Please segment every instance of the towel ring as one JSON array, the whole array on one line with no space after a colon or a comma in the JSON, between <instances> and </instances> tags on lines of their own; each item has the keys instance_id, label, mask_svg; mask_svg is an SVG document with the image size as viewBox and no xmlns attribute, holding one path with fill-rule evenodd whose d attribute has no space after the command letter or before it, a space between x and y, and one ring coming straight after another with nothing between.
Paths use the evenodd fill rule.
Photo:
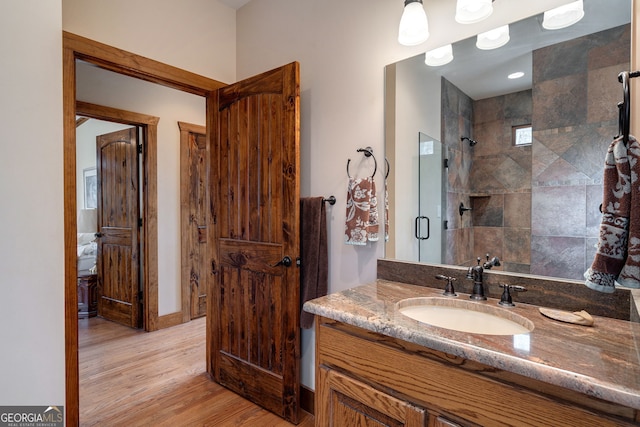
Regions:
<instances>
[{"instance_id":1,"label":"towel ring","mask_svg":"<svg viewBox=\"0 0 640 427\"><path fill-rule=\"evenodd\" d=\"M357 152L363 152L366 158L367 157L372 157L374 161L374 170L372 176L371 174L372 179L374 177L377 170L377 161L374 155L373 154L373 150L370 146L365 148L361 148L357 149ZM351 159L349 158L348 160L346 170L347 168L347 175L351 180L351 176L349 172L349 166Z\"/></svg>"}]
</instances>

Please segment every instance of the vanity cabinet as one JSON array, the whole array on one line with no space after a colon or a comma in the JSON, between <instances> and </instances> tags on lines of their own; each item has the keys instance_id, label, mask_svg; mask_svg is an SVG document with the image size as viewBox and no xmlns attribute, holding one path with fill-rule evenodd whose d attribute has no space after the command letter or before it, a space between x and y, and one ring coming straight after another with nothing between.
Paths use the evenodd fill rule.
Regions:
<instances>
[{"instance_id":1,"label":"vanity cabinet","mask_svg":"<svg viewBox=\"0 0 640 427\"><path fill-rule=\"evenodd\" d=\"M413 426L436 427L469 426L611 426L638 425L635 410L560 387L507 372L469 360L316 315L316 426Z\"/></svg>"}]
</instances>

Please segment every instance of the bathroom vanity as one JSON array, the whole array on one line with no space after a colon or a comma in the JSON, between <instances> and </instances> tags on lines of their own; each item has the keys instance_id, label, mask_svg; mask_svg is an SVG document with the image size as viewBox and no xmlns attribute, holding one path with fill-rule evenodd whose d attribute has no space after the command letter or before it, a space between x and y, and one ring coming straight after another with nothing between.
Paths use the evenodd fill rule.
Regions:
<instances>
[{"instance_id":1,"label":"bathroom vanity","mask_svg":"<svg viewBox=\"0 0 640 427\"><path fill-rule=\"evenodd\" d=\"M417 321L401 313L402 302L410 298L444 298L442 283L425 275L423 286L384 279L307 302L304 309L316 314L316 401L315 414L317 426L375 425L436 426L495 426L506 425L563 426L605 426L640 425L640 323L594 315L595 324L590 327L559 322L541 315L536 305L518 303L512 308L497 307L498 298L473 303L485 305L488 311L506 310L533 323L532 332L509 335L473 334L435 326ZM469 301L469 295L462 288L455 299Z\"/></svg>"}]
</instances>

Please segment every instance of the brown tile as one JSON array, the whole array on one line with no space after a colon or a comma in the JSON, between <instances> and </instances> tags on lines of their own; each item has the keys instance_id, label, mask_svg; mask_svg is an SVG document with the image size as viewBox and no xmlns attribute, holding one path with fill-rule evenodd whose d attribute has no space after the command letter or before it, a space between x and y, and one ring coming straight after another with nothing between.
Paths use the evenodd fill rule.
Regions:
<instances>
[{"instance_id":1,"label":"brown tile","mask_svg":"<svg viewBox=\"0 0 640 427\"><path fill-rule=\"evenodd\" d=\"M534 187L532 191L532 235L541 236L562 236L583 237L586 223L585 215L586 195L585 185L578 186Z\"/></svg>"},{"instance_id":2,"label":"brown tile","mask_svg":"<svg viewBox=\"0 0 640 427\"><path fill-rule=\"evenodd\" d=\"M473 121L475 125L482 124L486 122L501 121L504 119L504 96L499 96L490 98L474 101L473 106Z\"/></svg>"},{"instance_id":3,"label":"brown tile","mask_svg":"<svg viewBox=\"0 0 640 427\"><path fill-rule=\"evenodd\" d=\"M473 209L471 212L472 215L474 228L479 226L482 227L503 227L504 205L504 196L500 194L493 194L489 197L476 197L471 199Z\"/></svg>"},{"instance_id":4,"label":"brown tile","mask_svg":"<svg viewBox=\"0 0 640 427\"><path fill-rule=\"evenodd\" d=\"M504 228L504 244L503 257L505 262L515 263L529 265L531 257L531 230L528 228Z\"/></svg>"},{"instance_id":5,"label":"brown tile","mask_svg":"<svg viewBox=\"0 0 640 427\"><path fill-rule=\"evenodd\" d=\"M618 82L617 77L620 71L628 69L629 65L628 64L619 64L607 67L595 69L588 72L588 89L587 96L588 110L587 117L589 123L594 123L606 121L615 121L618 117L617 103L622 100L622 95L621 84Z\"/></svg>"},{"instance_id":6,"label":"brown tile","mask_svg":"<svg viewBox=\"0 0 640 427\"><path fill-rule=\"evenodd\" d=\"M578 280L582 280L584 271L585 259L585 239L581 237L572 237L538 236L532 235L531 240L531 274L571 279Z\"/></svg>"},{"instance_id":7,"label":"brown tile","mask_svg":"<svg viewBox=\"0 0 640 427\"><path fill-rule=\"evenodd\" d=\"M504 199L504 227L528 228L530 233L531 223L531 195L530 191L525 193L513 193L505 194Z\"/></svg>"},{"instance_id":8,"label":"brown tile","mask_svg":"<svg viewBox=\"0 0 640 427\"><path fill-rule=\"evenodd\" d=\"M504 258L503 254L504 230L502 227L474 227L473 231L474 235L474 258L481 257L481 262L484 262L487 253L491 257L497 256L500 259Z\"/></svg>"},{"instance_id":9,"label":"brown tile","mask_svg":"<svg viewBox=\"0 0 640 427\"><path fill-rule=\"evenodd\" d=\"M537 130L558 128L586 122L587 112L587 93L586 89L587 81L586 68L580 73L540 82L534 85L533 92L533 109L532 120Z\"/></svg>"},{"instance_id":10,"label":"brown tile","mask_svg":"<svg viewBox=\"0 0 640 427\"><path fill-rule=\"evenodd\" d=\"M629 24L624 25L600 32L592 35L595 46L590 49L588 57L588 67L590 71L598 68L607 67L611 64L622 63L628 64L619 71L628 69L630 60L631 29Z\"/></svg>"}]
</instances>

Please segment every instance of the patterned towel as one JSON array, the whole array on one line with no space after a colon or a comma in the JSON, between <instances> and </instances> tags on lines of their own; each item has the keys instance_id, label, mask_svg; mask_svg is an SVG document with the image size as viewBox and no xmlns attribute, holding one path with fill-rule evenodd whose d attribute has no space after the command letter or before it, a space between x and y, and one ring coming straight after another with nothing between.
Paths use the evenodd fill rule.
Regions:
<instances>
[{"instance_id":1,"label":"patterned towel","mask_svg":"<svg viewBox=\"0 0 640 427\"><path fill-rule=\"evenodd\" d=\"M378 214L375 182L371 176L364 179L349 178L346 205L345 243L353 245L366 245L368 241L378 241Z\"/></svg>"},{"instance_id":2,"label":"patterned towel","mask_svg":"<svg viewBox=\"0 0 640 427\"><path fill-rule=\"evenodd\" d=\"M607 293L614 292L616 283L626 287L640 288L640 145L634 137L630 136L626 147L621 138L614 140L609 147L605 161L604 176L604 192L602 208L603 213L597 252L591 267L585 272L585 285L592 289Z\"/></svg>"}]
</instances>

